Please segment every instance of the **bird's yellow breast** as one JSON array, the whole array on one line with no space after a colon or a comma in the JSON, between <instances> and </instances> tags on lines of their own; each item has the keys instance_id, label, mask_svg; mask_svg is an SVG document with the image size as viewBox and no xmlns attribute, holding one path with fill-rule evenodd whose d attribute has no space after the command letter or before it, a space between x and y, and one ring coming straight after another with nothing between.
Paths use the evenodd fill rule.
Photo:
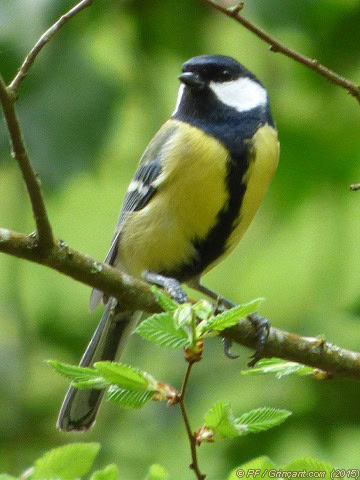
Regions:
<instances>
[{"instance_id":1,"label":"bird's yellow breast","mask_svg":"<svg viewBox=\"0 0 360 480\"><path fill-rule=\"evenodd\" d=\"M204 239L217 222L219 212L227 207L229 194L226 182L229 153L220 142L196 128L184 123L172 120L163 126L164 129L178 125L178 131L167 140L158 152L161 157L162 171L154 182L157 192L147 205L141 210L126 214L120 239L118 253L115 264L134 276L140 277L144 269L156 272L172 271L198 258L193 241ZM232 233L225 241L225 252L205 269L208 271L233 249L243 236L252 220L269 185L278 163L279 147L276 130L266 125L259 128L251 141L249 166L242 180L246 187L238 218L234 222Z\"/></svg>"},{"instance_id":2,"label":"bird's yellow breast","mask_svg":"<svg viewBox=\"0 0 360 480\"><path fill-rule=\"evenodd\" d=\"M140 276L144 270L158 271L170 271L197 256L192 240L205 237L211 227L215 224L218 213L227 204L228 194L226 187L226 165L228 154L224 146L214 138L207 135L200 130L185 123L172 120L167 124L178 125L178 131L164 145L161 150L162 171L155 183L157 190L156 194L142 210L128 214L124 223L119 249L117 264L133 275Z\"/></svg>"}]
</instances>

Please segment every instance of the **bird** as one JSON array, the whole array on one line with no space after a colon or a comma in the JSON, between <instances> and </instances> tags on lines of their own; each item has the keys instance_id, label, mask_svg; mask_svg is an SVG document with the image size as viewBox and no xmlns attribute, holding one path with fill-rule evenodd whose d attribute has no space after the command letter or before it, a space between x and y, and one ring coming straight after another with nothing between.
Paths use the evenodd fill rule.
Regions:
<instances>
[{"instance_id":1,"label":"bird","mask_svg":"<svg viewBox=\"0 0 360 480\"><path fill-rule=\"evenodd\" d=\"M179 76L180 84L175 109L170 118L159 130L150 142L141 158L135 175L129 185L108 254L104 262L134 277L162 287L180 304L188 300L181 284L185 284L215 300L219 295L201 283L201 277L227 256L239 242L248 228L269 186L279 161L279 144L277 131L272 117L267 90L254 74L233 58L223 55L199 55L185 62ZM94 310L101 299L107 305L102 318L80 362L80 366L90 366L101 360L113 361L118 359L128 332L135 317L134 312L123 312L116 299L94 288L90 300L90 309ZM57 427L64 431L86 431L94 425L104 390L78 390L71 385L59 413ZM232 307L233 303L225 300L225 306Z\"/></svg>"}]
</instances>

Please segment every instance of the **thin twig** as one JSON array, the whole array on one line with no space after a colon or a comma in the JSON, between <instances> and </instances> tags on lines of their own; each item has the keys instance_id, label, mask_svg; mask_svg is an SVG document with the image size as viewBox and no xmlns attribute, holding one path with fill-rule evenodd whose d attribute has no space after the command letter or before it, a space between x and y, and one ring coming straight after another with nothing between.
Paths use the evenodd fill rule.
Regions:
<instances>
[{"instance_id":1,"label":"thin twig","mask_svg":"<svg viewBox=\"0 0 360 480\"><path fill-rule=\"evenodd\" d=\"M185 427L189 441L191 453L192 461L190 467L194 472L198 480L204 480L206 477L206 475L201 473L198 462L196 440L194 435L191 430L190 424L184 402L186 390L193 362L188 362L188 364L181 391L179 399L179 404L181 411Z\"/></svg>"},{"instance_id":2,"label":"thin twig","mask_svg":"<svg viewBox=\"0 0 360 480\"><path fill-rule=\"evenodd\" d=\"M53 246L53 238L52 229L48 217L43 197L41 191L39 178L32 167L25 147L15 109L15 97L12 91L8 89L0 74L0 100L3 109L5 120L8 130L12 151L12 155L17 161L21 170L29 195L36 225L37 237L39 246L45 251Z\"/></svg>"},{"instance_id":3,"label":"thin twig","mask_svg":"<svg viewBox=\"0 0 360 480\"><path fill-rule=\"evenodd\" d=\"M239 13L244 4L240 4L236 7L228 8L219 4L213 0L202 0L208 5L230 17L242 25L271 46L271 51L281 53L306 66L324 77L332 83L345 89L360 103L360 86L341 76L327 67L321 64L318 60L310 58L287 47L273 38L263 30L245 18Z\"/></svg>"},{"instance_id":4,"label":"thin twig","mask_svg":"<svg viewBox=\"0 0 360 480\"><path fill-rule=\"evenodd\" d=\"M21 82L22 82L33 63L35 59L41 50L60 29L67 22L79 12L84 9L92 5L93 0L83 0L59 18L39 39L26 57L20 69L15 77L10 84L9 87L13 92L16 92Z\"/></svg>"},{"instance_id":5,"label":"thin twig","mask_svg":"<svg viewBox=\"0 0 360 480\"><path fill-rule=\"evenodd\" d=\"M183 399L185 395L188 382L191 371L193 364L193 362L188 362L188 364L186 372L182 386L180 394L180 400L182 400Z\"/></svg>"},{"instance_id":6,"label":"thin twig","mask_svg":"<svg viewBox=\"0 0 360 480\"><path fill-rule=\"evenodd\" d=\"M204 480L206 477L206 475L201 473L199 467L197 458L196 441L194 435L192 434L184 402L181 400L179 403L182 415L187 433L189 440L191 452L192 462L190 465L190 467L194 472L198 480Z\"/></svg>"}]
</instances>

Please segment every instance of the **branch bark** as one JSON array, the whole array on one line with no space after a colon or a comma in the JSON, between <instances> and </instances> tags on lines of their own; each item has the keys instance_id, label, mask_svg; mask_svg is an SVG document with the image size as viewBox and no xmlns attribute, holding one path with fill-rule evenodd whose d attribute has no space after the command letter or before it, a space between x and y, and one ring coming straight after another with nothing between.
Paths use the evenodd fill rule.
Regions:
<instances>
[{"instance_id":1,"label":"branch bark","mask_svg":"<svg viewBox=\"0 0 360 480\"><path fill-rule=\"evenodd\" d=\"M101 290L107 294L116 297L124 310L140 310L150 313L160 312L160 307L156 302L147 284L129 277L117 269L101 263L86 255L71 248L61 241L57 241L45 257L40 250L36 238L0 228L0 252L5 253L49 267L80 282ZM315 367L332 375L360 380L360 353L341 348L320 338L302 336L272 327L263 354L268 357L277 357ZM223 331L220 335L234 342L255 350L257 346L256 332L250 320L244 319L237 326Z\"/></svg>"},{"instance_id":2,"label":"branch bark","mask_svg":"<svg viewBox=\"0 0 360 480\"><path fill-rule=\"evenodd\" d=\"M332 83L347 90L349 94L353 96L360 104L360 86L333 71L316 60L299 53L289 48L269 35L269 34L245 18L239 13L243 7L243 3L241 3L235 7L229 8L222 5L213 0L203 0L206 4L233 19L242 25L262 40L270 45L270 49L271 51L280 53L302 64L324 77Z\"/></svg>"}]
</instances>

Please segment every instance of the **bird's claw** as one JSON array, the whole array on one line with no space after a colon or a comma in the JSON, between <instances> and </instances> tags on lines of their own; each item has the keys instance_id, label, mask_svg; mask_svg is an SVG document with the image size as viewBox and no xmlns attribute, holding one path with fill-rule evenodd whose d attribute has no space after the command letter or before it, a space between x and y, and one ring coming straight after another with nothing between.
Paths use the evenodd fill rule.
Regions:
<instances>
[{"instance_id":1,"label":"bird's claw","mask_svg":"<svg viewBox=\"0 0 360 480\"><path fill-rule=\"evenodd\" d=\"M239 358L240 355L236 355L231 352L232 342L230 339L226 338L223 339L224 347L224 353L229 359L233 360Z\"/></svg>"}]
</instances>

